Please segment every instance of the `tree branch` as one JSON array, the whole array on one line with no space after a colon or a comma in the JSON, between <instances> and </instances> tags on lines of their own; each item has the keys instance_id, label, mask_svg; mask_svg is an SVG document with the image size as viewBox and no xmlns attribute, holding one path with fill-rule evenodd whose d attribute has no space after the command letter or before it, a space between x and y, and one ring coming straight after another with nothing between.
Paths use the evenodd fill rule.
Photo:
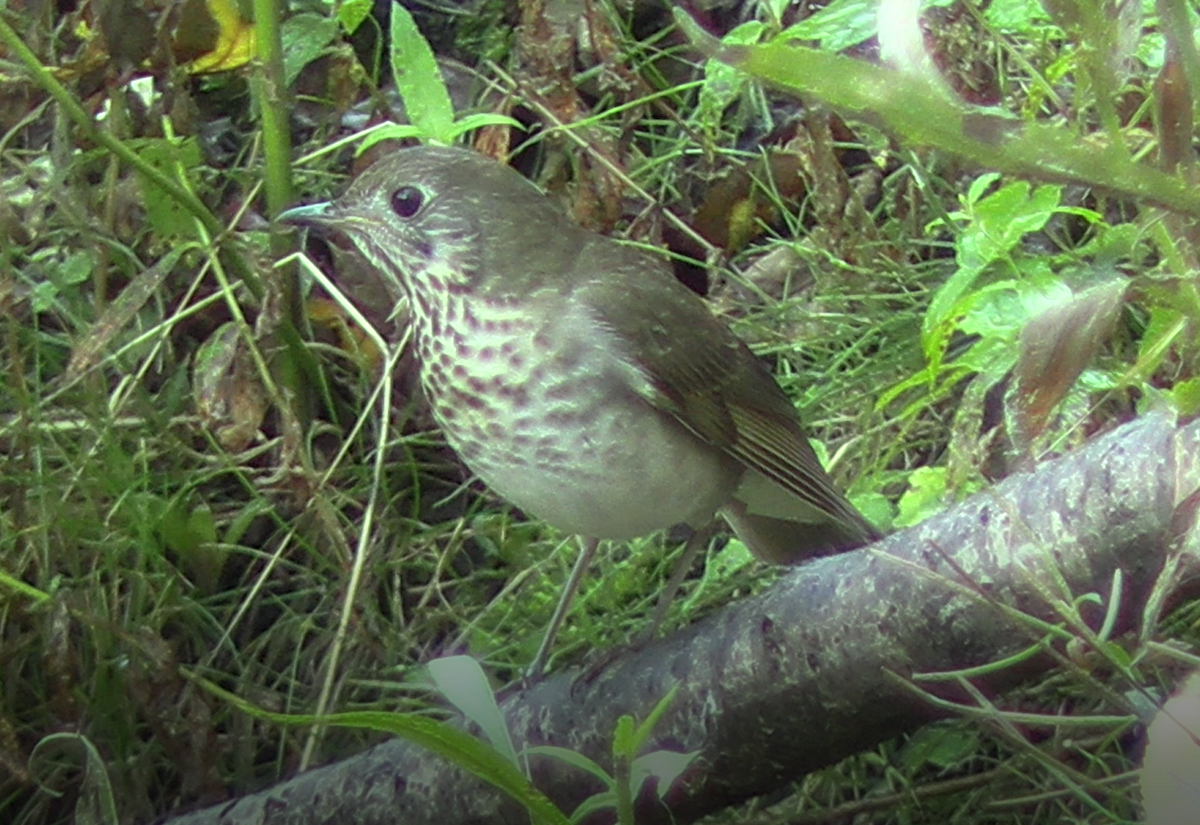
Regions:
<instances>
[{"instance_id":1,"label":"tree branch","mask_svg":"<svg viewBox=\"0 0 1200 825\"><path fill-rule=\"evenodd\" d=\"M1065 625L1062 608L1089 591L1100 595L1105 605L1083 604L1082 617L1095 630L1103 619L1116 571L1122 571L1117 633L1135 627L1171 549L1177 544L1173 525L1176 508L1200 487L1200 424L1179 428L1165 415L1150 415L1117 429L1067 457L1014 477L940 515L871 547L801 566L770 589L618 660L589 682L574 683L576 671L558 675L502 701L516 745L564 745L610 767L611 735L620 714L642 718L671 687L679 692L656 729L651 749L699 751L699 758L667 795L665 805L643 793L638 823L688 822L713 811L764 793L896 735L919 727L937 714L926 704L896 684L894 676L980 665L1028 648L1046 627L1014 616L1013 609L1051 624ZM399 739L371 749L353 759L307 772L262 793L171 820L171 825L339 822L341 825L527 823L526 811L491 787ZM598 789L589 777L553 758L531 760L535 783L567 812ZM1000 691L1049 669L1048 656L975 682L985 692ZM1174 524L1192 524L1192 512Z\"/></svg>"}]
</instances>

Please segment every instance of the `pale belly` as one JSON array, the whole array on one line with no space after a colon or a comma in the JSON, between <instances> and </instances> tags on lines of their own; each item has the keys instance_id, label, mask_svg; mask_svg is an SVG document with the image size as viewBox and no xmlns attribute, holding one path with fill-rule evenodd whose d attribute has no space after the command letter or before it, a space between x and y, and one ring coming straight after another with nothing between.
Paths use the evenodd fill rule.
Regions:
<instances>
[{"instance_id":1,"label":"pale belly","mask_svg":"<svg viewBox=\"0 0 1200 825\"><path fill-rule=\"evenodd\" d=\"M535 331L507 323L491 337L477 335L470 350L459 345L453 354L423 349L423 360L441 358L444 369L421 373L436 418L451 445L470 469L500 496L563 531L596 538L625 540L680 523L702 526L728 501L741 478L741 464L701 441L665 413L655 410L629 386L628 368L595 341L583 337L532 358L537 349L529 345Z\"/></svg>"},{"instance_id":2,"label":"pale belly","mask_svg":"<svg viewBox=\"0 0 1200 825\"><path fill-rule=\"evenodd\" d=\"M728 460L649 408L637 409L633 403L645 404L634 397L626 404L609 400L564 421L555 433L547 430L517 444L506 439L477 451L467 464L495 491L524 510L564 531L597 538L628 539L681 523L702 527L730 497L738 480L736 465L728 466Z\"/></svg>"}]
</instances>

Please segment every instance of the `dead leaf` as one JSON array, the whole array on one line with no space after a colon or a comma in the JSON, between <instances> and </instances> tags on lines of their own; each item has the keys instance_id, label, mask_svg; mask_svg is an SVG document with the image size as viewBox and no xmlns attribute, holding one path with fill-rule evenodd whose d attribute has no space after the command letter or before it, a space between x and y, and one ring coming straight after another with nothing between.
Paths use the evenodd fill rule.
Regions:
<instances>
[{"instance_id":1,"label":"dead leaf","mask_svg":"<svg viewBox=\"0 0 1200 825\"><path fill-rule=\"evenodd\" d=\"M1012 395L1014 430L1011 434L1014 443L1021 452L1026 452L1044 429L1051 413L1092 360L1101 345L1109 336L1120 311L1127 284L1123 278L1113 278L1048 309L1029 321L1021 332L1018 359L1013 371L1017 379L1016 390Z\"/></svg>"}]
</instances>

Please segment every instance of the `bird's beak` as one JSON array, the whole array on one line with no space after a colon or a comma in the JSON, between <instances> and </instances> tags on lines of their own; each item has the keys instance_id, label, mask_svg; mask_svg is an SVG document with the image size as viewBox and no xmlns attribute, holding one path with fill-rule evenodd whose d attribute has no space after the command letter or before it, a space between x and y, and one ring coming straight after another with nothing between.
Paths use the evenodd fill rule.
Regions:
<instances>
[{"instance_id":1,"label":"bird's beak","mask_svg":"<svg viewBox=\"0 0 1200 825\"><path fill-rule=\"evenodd\" d=\"M314 204L295 207L280 213L276 218L278 222L302 225L323 226L329 226L336 225L339 217L333 212L333 202L324 202Z\"/></svg>"}]
</instances>

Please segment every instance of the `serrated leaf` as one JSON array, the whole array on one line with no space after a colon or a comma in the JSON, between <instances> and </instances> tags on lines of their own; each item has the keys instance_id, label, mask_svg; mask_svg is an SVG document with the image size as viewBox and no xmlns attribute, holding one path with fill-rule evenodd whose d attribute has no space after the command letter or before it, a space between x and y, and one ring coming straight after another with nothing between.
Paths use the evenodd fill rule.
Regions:
<instances>
[{"instance_id":1,"label":"serrated leaf","mask_svg":"<svg viewBox=\"0 0 1200 825\"><path fill-rule=\"evenodd\" d=\"M139 173L138 178L147 217L160 240L199 240L194 216L150 179ZM176 177L179 170L193 170L202 163L202 155L198 141L193 138L164 139L141 140L137 146L137 154L146 161L171 177Z\"/></svg>"}]
</instances>

